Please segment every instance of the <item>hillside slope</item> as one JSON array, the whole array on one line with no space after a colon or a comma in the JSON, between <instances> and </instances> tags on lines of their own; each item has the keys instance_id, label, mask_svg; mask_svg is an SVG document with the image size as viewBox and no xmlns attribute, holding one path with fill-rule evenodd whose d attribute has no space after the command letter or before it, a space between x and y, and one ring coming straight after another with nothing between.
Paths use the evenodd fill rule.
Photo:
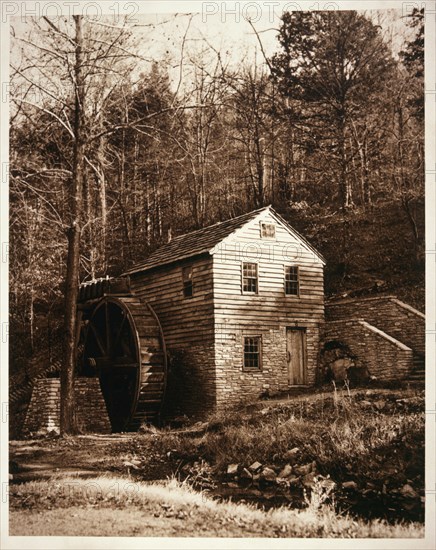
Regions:
<instances>
[{"instance_id":1,"label":"hillside slope","mask_svg":"<svg viewBox=\"0 0 436 550\"><path fill-rule=\"evenodd\" d=\"M323 254L327 262L325 270L325 295L361 296L380 292L393 294L423 312L425 308L425 255L421 251L417 260L412 230L406 214L399 203L382 203L367 211L355 210L348 213L345 218L338 212L326 215L324 211L308 208L301 209L291 208L283 213L293 226L310 240L313 245ZM414 209L419 237L418 248L424 250L424 204L417 204Z\"/></svg>"}]
</instances>

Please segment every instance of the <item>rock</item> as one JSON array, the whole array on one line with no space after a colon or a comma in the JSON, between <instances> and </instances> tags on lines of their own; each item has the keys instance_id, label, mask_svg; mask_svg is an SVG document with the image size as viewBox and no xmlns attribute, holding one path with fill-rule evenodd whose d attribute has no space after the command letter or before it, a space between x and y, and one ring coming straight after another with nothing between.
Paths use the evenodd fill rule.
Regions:
<instances>
[{"instance_id":1,"label":"rock","mask_svg":"<svg viewBox=\"0 0 436 550\"><path fill-rule=\"evenodd\" d=\"M262 465L260 462L256 461L250 465L249 470L254 473L259 471L261 469Z\"/></svg>"},{"instance_id":2,"label":"rock","mask_svg":"<svg viewBox=\"0 0 436 550\"><path fill-rule=\"evenodd\" d=\"M346 481L348 482L343 482L342 485L343 489L348 490L357 490L358 487L356 482L352 481Z\"/></svg>"},{"instance_id":3,"label":"rock","mask_svg":"<svg viewBox=\"0 0 436 550\"><path fill-rule=\"evenodd\" d=\"M350 366L347 371L347 377L349 381L353 384L361 384L369 379L369 373L366 367L362 366Z\"/></svg>"},{"instance_id":4,"label":"rock","mask_svg":"<svg viewBox=\"0 0 436 550\"><path fill-rule=\"evenodd\" d=\"M227 468L227 474L230 475L236 475L238 472L239 464L229 464Z\"/></svg>"},{"instance_id":5,"label":"rock","mask_svg":"<svg viewBox=\"0 0 436 550\"><path fill-rule=\"evenodd\" d=\"M326 493L330 494L332 490L336 487L336 483L331 479L328 477L318 476L318 481L321 486L326 492Z\"/></svg>"},{"instance_id":6,"label":"rock","mask_svg":"<svg viewBox=\"0 0 436 550\"><path fill-rule=\"evenodd\" d=\"M292 475L293 471L292 465L288 464L286 464L283 469L279 472L278 477L284 479L288 478Z\"/></svg>"},{"instance_id":7,"label":"rock","mask_svg":"<svg viewBox=\"0 0 436 550\"><path fill-rule=\"evenodd\" d=\"M297 457L301 450L297 447L294 448L285 452L283 456L283 459L290 462L291 464L295 464L297 460Z\"/></svg>"},{"instance_id":8,"label":"rock","mask_svg":"<svg viewBox=\"0 0 436 550\"><path fill-rule=\"evenodd\" d=\"M290 487L294 486L294 487L299 485L300 483L300 479L298 476L292 475L291 476L288 481Z\"/></svg>"},{"instance_id":9,"label":"rock","mask_svg":"<svg viewBox=\"0 0 436 550\"><path fill-rule=\"evenodd\" d=\"M265 467L262 471L261 475L261 479L265 480L266 481L275 481L277 476L276 477L276 473L271 468L267 467Z\"/></svg>"},{"instance_id":10,"label":"rock","mask_svg":"<svg viewBox=\"0 0 436 550\"><path fill-rule=\"evenodd\" d=\"M299 466L295 466L294 469L295 474L299 476L304 476L312 472L313 468L313 463L309 463L309 464Z\"/></svg>"},{"instance_id":11,"label":"rock","mask_svg":"<svg viewBox=\"0 0 436 550\"><path fill-rule=\"evenodd\" d=\"M349 368L354 366L354 362L349 358L340 358L332 362L329 366L335 380L336 381L344 381L347 377L347 372Z\"/></svg>"},{"instance_id":12,"label":"rock","mask_svg":"<svg viewBox=\"0 0 436 550\"><path fill-rule=\"evenodd\" d=\"M386 401L385 400L375 401L374 405L377 409L378 410L380 411L384 409L386 405Z\"/></svg>"},{"instance_id":13,"label":"rock","mask_svg":"<svg viewBox=\"0 0 436 550\"><path fill-rule=\"evenodd\" d=\"M251 473L248 469L244 467L239 475L243 479L252 479L252 477L253 477Z\"/></svg>"},{"instance_id":14,"label":"rock","mask_svg":"<svg viewBox=\"0 0 436 550\"><path fill-rule=\"evenodd\" d=\"M413 488L410 484L405 484L401 489L400 491L402 496L406 498L416 498L419 496L418 494Z\"/></svg>"},{"instance_id":15,"label":"rock","mask_svg":"<svg viewBox=\"0 0 436 550\"><path fill-rule=\"evenodd\" d=\"M315 481L314 482L314 477L313 473L308 473L308 474L302 477L301 481L304 487L307 488L312 489L314 485Z\"/></svg>"},{"instance_id":16,"label":"rock","mask_svg":"<svg viewBox=\"0 0 436 550\"><path fill-rule=\"evenodd\" d=\"M360 403L361 407L366 408L372 408L372 403L370 401L366 400L362 400Z\"/></svg>"}]
</instances>

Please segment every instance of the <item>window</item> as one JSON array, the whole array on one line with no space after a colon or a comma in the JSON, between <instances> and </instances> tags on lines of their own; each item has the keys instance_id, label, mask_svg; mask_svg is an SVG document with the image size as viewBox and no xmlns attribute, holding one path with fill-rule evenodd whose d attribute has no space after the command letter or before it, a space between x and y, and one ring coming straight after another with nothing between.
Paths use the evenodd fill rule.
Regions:
<instances>
[{"instance_id":1,"label":"window","mask_svg":"<svg viewBox=\"0 0 436 550\"><path fill-rule=\"evenodd\" d=\"M261 238L271 239L275 239L275 228L276 230L275 224L269 223L261 222Z\"/></svg>"},{"instance_id":2,"label":"window","mask_svg":"<svg viewBox=\"0 0 436 550\"><path fill-rule=\"evenodd\" d=\"M252 293L257 294L258 290L258 273L257 264L255 263L243 262L243 277L242 285L244 293Z\"/></svg>"},{"instance_id":3,"label":"window","mask_svg":"<svg viewBox=\"0 0 436 550\"><path fill-rule=\"evenodd\" d=\"M249 337L244 337L244 369L255 369L260 370L261 366L261 336L251 336Z\"/></svg>"},{"instance_id":4,"label":"window","mask_svg":"<svg viewBox=\"0 0 436 550\"><path fill-rule=\"evenodd\" d=\"M187 266L189 267L184 267L182 271L183 283L183 294L185 298L192 297L193 295L193 270L192 266Z\"/></svg>"},{"instance_id":5,"label":"window","mask_svg":"<svg viewBox=\"0 0 436 550\"><path fill-rule=\"evenodd\" d=\"M299 296L299 270L297 266L285 266L285 295L292 295Z\"/></svg>"}]
</instances>

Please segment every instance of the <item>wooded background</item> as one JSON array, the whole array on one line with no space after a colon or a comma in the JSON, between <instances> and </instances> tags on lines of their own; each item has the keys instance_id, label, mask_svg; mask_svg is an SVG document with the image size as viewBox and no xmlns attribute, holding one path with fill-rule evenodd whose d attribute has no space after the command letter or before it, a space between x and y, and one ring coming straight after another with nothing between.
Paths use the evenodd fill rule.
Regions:
<instances>
[{"instance_id":1,"label":"wooded background","mask_svg":"<svg viewBox=\"0 0 436 550\"><path fill-rule=\"evenodd\" d=\"M79 255L77 270L72 272L71 289L84 280L123 272L169 238L270 204L327 257L326 294L354 294L390 291L423 310L424 297L424 12L415 10L406 17L407 38L394 36L375 20L374 14L347 11L285 13L280 22L277 54L264 56L260 33L257 62L233 63L205 38L194 46L189 42L192 15L182 15L186 31L178 49L155 58L144 57L144 35L126 21L114 25L109 19L34 19L18 31L12 25L11 83L15 92L10 105L10 373L28 370L42 355L45 361L58 352L64 324L68 243Z\"/></svg>"}]
</instances>

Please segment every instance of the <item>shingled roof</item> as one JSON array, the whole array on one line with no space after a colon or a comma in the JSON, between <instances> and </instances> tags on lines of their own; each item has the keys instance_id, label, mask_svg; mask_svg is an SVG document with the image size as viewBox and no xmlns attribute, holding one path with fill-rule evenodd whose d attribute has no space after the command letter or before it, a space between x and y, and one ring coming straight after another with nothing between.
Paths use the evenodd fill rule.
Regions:
<instances>
[{"instance_id":1,"label":"shingled roof","mask_svg":"<svg viewBox=\"0 0 436 550\"><path fill-rule=\"evenodd\" d=\"M135 265L124 273L124 275L129 275L161 266L209 252L224 239L253 219L263 212L269 210L277 218L300 239L324 262L322 256L300 235L282 218L269 206L267 206L228 220L182 235L176 237L168 243L163 245L150 254L150 256L144 261Z\"/></svg>"}]
</instances>

